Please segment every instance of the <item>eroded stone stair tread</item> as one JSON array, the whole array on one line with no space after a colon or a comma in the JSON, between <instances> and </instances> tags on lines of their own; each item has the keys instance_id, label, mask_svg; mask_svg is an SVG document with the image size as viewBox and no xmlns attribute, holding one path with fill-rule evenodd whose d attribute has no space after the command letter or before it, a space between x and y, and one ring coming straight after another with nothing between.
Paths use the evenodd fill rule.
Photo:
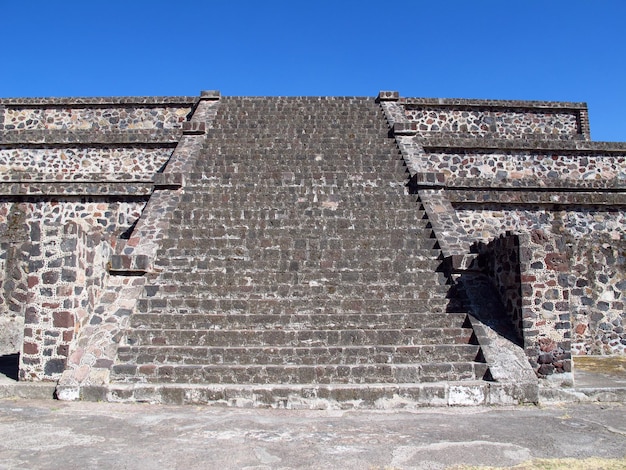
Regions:
<instances>
[{"instance_id":1,"label":"eroded stone stair tread","mask_svg":"<svg viewBox=\"0 0 626 470\"><path fill-rule=\"evenodd\" d=\"M330 384L345 388L345 395L367 394L367 388L411 384L482 380L487 370L459 299L440 272L440 251L417 195L409 194L407 169L389 132L380 106L369 98L222 98L219 111L193 170L185 175L185 186L167 237L163 240L142 297L138 301L111 377L122 384L205 384L209 388L188 393L207 393L212 384L245 395L255 385L278 391L284 386L297 388L304 384Z\"/></svg>"},{"instance_id":2,"label":"eroded stone stair tread","mask_svg":"<svg viewBox=\"0 0 626 470\"><path fill-rule=\"evenodd\" d=\"M291 365L358 364L420 363L433 362L462 361L472 357L477 357L480 349L478 345L467 344L459 345L393 345L312 347L304 346L297 347L289 346L230 347L182 346L122 346L119 351L120 359L138 364L203 365L208 363L241 365L246 364Z\"/></svg>"},{"instance_id":3,"label":"eroded stone stair tread","mask_svg":"<svg viewBox=\"0 0 626 470\"><path fill-rule=\"evenodd\" d=\"M431 312L425 313L399 313L381 314L359 313L334 315L330 314L262 314L204 313L170 314L160 311L155 314L143 313L134 313L131 322L133 328L156 329L160 328L169 329L219 329L230 328L241 329L245 328L290 329L306 329L319 328L323 329L388 328L458 327L464 325L466 313L449 313L435 314Z\"/></svg>"},{"instance_id":4,"label":"eroded stone stair tread","mask_svg":"<svg viewBox=\"0 0 626 470\"><path fill-rule=\"evenodd\" d=\"M137 365L115 366L113 372L119 380L146 382L219 383L236 384L240 383L255 384L296 383L322 384L335 383L350 383L355 384L386 383L436 382L442 380L472 380L483 375L487 369L486 364L474 362L430 362L426 364L356 364L350 365L320 364L312 366L306 365L210 365L179 365L141 366Z\"/></svg>"}]
</instances>

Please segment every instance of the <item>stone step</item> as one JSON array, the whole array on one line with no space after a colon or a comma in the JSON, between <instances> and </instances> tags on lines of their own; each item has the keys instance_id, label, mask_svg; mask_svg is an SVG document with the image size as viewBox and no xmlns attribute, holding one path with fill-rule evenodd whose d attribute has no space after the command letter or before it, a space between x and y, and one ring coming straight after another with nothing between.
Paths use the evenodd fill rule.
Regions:
<instances>
[{"instance_id":1,"label":"stone step","mask_svg":"<svg viewBox=\"0 0 626 470\"><path fill-rule=\"evenodd\" d=\"M201 280L194 280L193 272L191 275L183 275L155 283L154 287L146 287L147 291L157 297L165 297L169 299L194 297L201 298L259 299L258 298L306 299L312 302L324 302L337 301L344 298L368 300L370 303L376 301L391 301L421 299L425 297L443 299L451 291L450 286L442 286L427 278L420 282L411 282L401 279L394 284L389 281L382 281L378 284L363 284L353 276L343 283L339 281L313 280L297 283L289 282L286 275L271 284L271 280L264 283L262 279L256 281L250 276L238 274L230 276L203 276ZM421 285L421 292L417 289ZM259 277L264 275L260 272Z\"/></svg>"},{"instance_id":2,"label":"stone step","mask_svg":"<svg viewBox=\"0 0 626 470\"><path fill-rule=\"evenodd\" d=\"M393 409L403 410L437 406L466 406L513 405L537 402L537 384L498 383L479 380L393 384L285 384L281 383L267 384L195 384L113 383L104 387L99 385L83 387L85 399L121 402L146 402L171 405L194 405L230 407L326 410L335 409Z\"/></svg>"},{"instance_id":3,"label":"stone step","mask_svg":"<svg viewBox=\"0 0 626 470\"><path fill-rule=\"evenodd\" d=\"M387 249L388 247L401 248L408 243L432 239L434 234L431 228L365 229L360 230L349 228L329 227L325 225L323 220L305 222L298 226L295 220L287 220L292 224L276 228L270 221L262 220L233 221L229 224L209 221L197 221L190 227L183 225L172 227L168 233L171 238L226 239L237 239L253 242L260 240L278 240L292 243L299 242L294 248L301 249L305 248L304 244L316 249L334 248L356 249L353 244L358 243L362 245L366 243L368 247ZM282 242L274 245L282 245Z\"/></svg>"},{"instance_id":4,"label":"stone step","mask_svg":"<svg viewBox=\"0 0 626 470\"><path fill-rule=\"evenodd\" d=\"M445 328L394 329L310 330L256 330L250 329L236 330L232 329L224 330L140 329L129 330L126 335L126 345L178 345L247 347L252 346L277 346L310 347L372 345L390 345L467 344L472 341L472 329L459 327Z\"/></svg>"},{"instance_id":5,"label":"stone step","mask_svg":"<svg viewBox=\"0 0 626 470\"><path fill-rule=\"evenodd\" d=\"M454 291L447 286L433 285L421 290L415 289L413 284L406 286L389 286L385 285L364 287L360 285L321 284L317 285L313 283L296 285L287 282L280 284L264 285L244 284L235 279L232 284L199 284L188 286L185 281L190 277L181 277L174 282L158 283L153 289L149 286L144 289L153 296L139 299L142 309L144 300L151 302L152 308L166 307L161 305L160 299L172 306L180 306L180 301L185 301L187 305L192 305L193 300L214 300L218 301L235 300L248 301L250 309L267 308L263 303L281 303L283 308L288 310L297 304L302 308L311 308L311 304L320 303L325 308L354 308L360 304L373 313L393 313L392 309L404 307L398 312L423 311L417 310L419 302L429 301L428 308L439 306L446 301L446 296L454 296Z\"/></svg>"},{"instance_id":6,"label":"stone step","mask_svg":"<svg viewBox=\"0 0 626 470\"><path fill-rule=\"evenodd\" d=\"M356 250L331 250L315 251L281 250L280 248L254 249L244 246L222 247L213 242L193 255L160 257L154 264L161 269L171 269L196 267L195 271L213 271L230 272L234 269L242 273L244 268L256 271L266 268L276 272L318 272L324 269L341 271L393 273L397 274L426 272L430 268L436 269L439 265L428 251L429 256L417 253L412 257L405 256L397 250L373 250L363 249L360 254L361 258L355 258L350 252ZM250 262L259 264L250 267ZM367 259L368 255L374 259Z\"/></svg>"},{"instance_id":7,"label":"stone step","mask_svg":"<svg viewBox=\"0 0 626 470\"><path fill-rule=\"evenodd\" d=\"M424 364L371 364L343 365L328 364L311 366L297 365L151 365L138 366L133 364L119 364L112 367L112 380L116 381L164 383L265 384L279 383L314 384L367 384L390 383L417 383L446 381L475 380L482 379L488 369L486 363L460 362L428 363Z\"/></svg>"},{"instance_id":8,"label":"stone step","mask_svg":"<svg viewBox=\"0 0 626 470\"><path fill-rule=\"evenodd\" d=\"M363 313L359 314L340 314L336 315L328 314L248 314L218 313L200 313L175 314L161 313L156 314L144 313L134 313L130 319L130 327L136 329L194 329L207 330L212 329L221 330L229 328L238 329L252 329L256 330L269 329L299 330L316 329L330 330L335 329L378 329L391 328L402 329L435 327L444 328L465 326L466 314L461 312L455 313L451 312L436 314L429 312L378 314Z\"/></svg>"},{"instance_id":9,"label":"stone step","mask_svg":"<svg viewBox=\"0 0 626 470\"><path fill-rule=\"evenodd\" d=\"M162 243L159 252L174 258L181 257L198 257L204 259L246 259L269 260L309 260L336 259L372 262L394 261L409 266L423 266L424 270L436 269L439 265L436 261L441 255L436 239L413 237L388 237L384 240L362 238L352 239L335 237L332 233L327 237L315 237L311 234L299 233L290 236L288 228L282 236L273 237L267 236L262 230L246 233L232 231L229 235L212 238L203 238L201 229L189 230L182 228L174 231Z\"/></svg>"},{"instance_id":10,"label":"stone step","mask_svg":"<svg viewBox=\"0 0 626 470\"><path fill-rule=\"evenodd\" d=\"M353 190L339 191L329 187L309 188L307 192L302 190L302 186L276 187L265 188L264 192L252 184L248 187L242 184L228 185L219 188L203 185L201 189L188 187L185 197L191 200L182 201L176 210L180 212L192 211L205 216L213 214L234 214L238 217L263 218L277 218L275 216L286 218L321 217L335 218L351 216L357 220L379 212L398 211L398 216L404 216L409 220L418 220L424 218L422 213L418 213L418 204L411 195L393 191L376 193L358 194Z\"/></svg>"},{"instance_id":11,"label":"stone step","mask_svg":"<svg viewBox=\"0 0 626 470\"><path fill-rule=\"evenodd\" d=\"M434 345L386 346L298 347L205 347L183 346L120 346L118 350L118 362L127 364L182 365L286 365L321 365L400 364L416 364L454 362L481 362L480 346L471 344L453 345Z\"/></svg>"},{"instance_id":12,"label":"stone step","mask_svg":"<svg viewBox=\"0 0 626 470\"><path fill-rule=\"evenodd\" d=\"M238 221L229 222L221 221L182 222L178 226L171 229L168 234L170 239L180 240L186 243L210 241L218 242L224 240L233 243L264 243L264 247L292 245L294 249L301 250L306 248L305 244L315 250L342 249L348 250L363 249L378 249L383 250L420 248L423 241L426 245L435 239L432 229L426 227L420 235L416 231L400 233L395 229L361 230L329 227L324 225L322 221L301 221L293 220L266 220L250 221L247 228Z\"/></svg>"},{"instance_id":13,"label":"stone step","mask_svg":"<svg viewBox=\"0 0 626 470\"><path fill-rule=\"evenodd\" d=\"M278 259L268 257L261 259L247 256L243 250L228 253L224 250L207 250L201 255L172 257L162 253L154 263L155 268L161 272L161 280L183 280L194 285L216 285L221 284L254 285L268 285L264 282L255 280L267 273L268 278L278 279L280 284L291 281L296 284L315 287L327 285L331 286L344 285L366 284L377 290L382 284L393 289L397 286L411 286L416 289L420 284L431 289L441 285L447 285L448 280L443 273L436 273L427 268L438 266L440 263L429 260L419 260L411 262L388 260L358 260L342 259L340 253L333 259L332 254L324 258L313 255L300 255L296 258ZM370 253L364 252L364 257Z\"/></svg>"},{"instance_id":14,"label":"stone step","mask_svg":"<svg viewBox=\"0 0 626 470\"><path fill-rule=\"evenodd\" d=\"M440 295L423 292L415 294L416 298L408 299L392 299L382 300L378 299L346 298L329 299L303 298L281 298L280 292L269 292L262 294L250 295L247 299L245 293L239 294L239 298L223 298L217 293L205 293L201 296L193 296L141 298L137 300L136 309L138 313L155 313L159 312L175 314L197 313L206 312L250 314L325 314L330 315L366 313L371 314L384 314L422 312L443 313L449 311L462 311L457 299L442 299Z\"/></svg>"},{"instance_id":15,"label":"stone step","mask_svg":"<svg viewBox=\"0 0 626 470\"><path fill-rule=\"evenodd\" d=\"M309 292L313 294L319 292L319 287L349 288L353 290L356 286L362 293L372 292L371 297L378 297L372 293L388 288L390 293L403 293L408 286L414 289L420 286L432 292L447 293L449 288L444 274L427 271L410 272L406 270L394 271L373 270L369 264L366 269L345 269L341 271L309 268L301 263L296 265L290 263L291 271L268 270L262 266L252 267L234 261L222 266L218 263L200 271L187 272L171 270L160 274L158 284L164 286L171 284L178 285L184 278L186 286L254 286L262 291L266 287L270 292L273 286L287 284L304 293ZM188 266L195 266L191 261Z\"/></svg>"},{"instance_id":16,"label":"stone step","mask_svg":"<svg viewBox=\"0 0 626 470\"><path fill-rule=\"evenodd\" d=\"M261 235L267 230L281 230L281 236L289 236L303 238L343 238L353 236L358 232L382 231L388 230L392 231L405 232L404 237L433 238L432 230L427 219L412 216L410 212L384 217L384 211L371 211L366 215L354 210L343 210L339 213L323 214L324 210L317 211L306 209L300 214L296 215L289 212L279 210L255 213L244 213L240 210L233 208L228 210L224 209L209 212L205 210L188 210L174 213L172 219L175 224L172 228L172 233L177 235L177 230L200 231L206 229L222 230L226 228L236 230L259 231ZM415 235L411 235L410 229L415 230ZM345 236L339 237L338 232ZM380 238L387 238L381 234Z\"/></svg>"},{"instance_id":17,"label":"stone step","mask_svg":"<svg viewBox=\"0 0 626 470\"><path fill-rule=\"evenodd\" d=\"M206 191L211 192L230 191L237 189L263 195L274 195L274 199L280 200L293 195L306 195L315 191L319 194L340 194L347 202L352 198L366 198L371 202L384 196L390 201L395 202L402 197L406 198L410 196L407 189L404 185L404 180L393 178L374 177L357 181L350 180L344 176L340 178L332 178L321 176L317 178L274 178L262 171L256 171L255 177L242 178L239 174L225 175L214 173L203 179L194 180L188 179L186 187L191 191Z\"/></svg>"},{"instance_id":18,"label":"stone step","mask_svg":"<svg viewBox=\"0 0 626 470\"><path fill-rule=\"evenodd\" d=\"M351 240L333 239L320 241L320 245L327 247L316 249L296 248L298 241L287 237L276 239L265 237L254 244L254 239L250 240L239 238L225 238L201 239L183 231L177 234L174 230L175 246L170 248L165 242L160 252L174 259L178 257L187 258L246 260L263 260L316 261L328 259L333 260L354 261L360 263L391 261L395 263L395 268L402 272L410 268L426 270L436 269L439 265L434 256L438 254L437 250L428 247L430 243L425 242L423 247L418 246L418 239L408 242L404 240L392 240L389 245L397 245L386 247L382 241L377 246L377 240Z\"/></svg>"}]
</instances>

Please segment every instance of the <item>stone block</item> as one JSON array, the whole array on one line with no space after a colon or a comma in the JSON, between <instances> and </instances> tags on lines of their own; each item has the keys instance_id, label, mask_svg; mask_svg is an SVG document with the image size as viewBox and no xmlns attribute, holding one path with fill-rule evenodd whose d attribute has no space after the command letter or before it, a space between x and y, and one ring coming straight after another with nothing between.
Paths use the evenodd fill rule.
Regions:
<instances>
[{"instance_id":1,"label":"stone block","mask_svg":"<svg viewBox=\"0 0 626 470\"><path fill-rule=\"evenodd\" d=\"M176 188L184 186L184 176L182 173L174 172L166 172L164 173L156 173L152 179L154 183L155 189L168 188Z\"/></svg>"},{"instance_id":2,"label":"stone block","mask_svg":"<svg viewBox=\"0 0 626 470\"><path fill-rule=\"evenodd\" d=\"M184 135L201 135L206 133L206 126L205 122L193 121L187 121L183 123L182 129Z\"/></svg>"},{"instance_id":3,"label":"stone block","mask_svg":"<svg viewBox=\"0 0 626 470\"><path fill-rule=\"evenodd\" d=\"M401 136L410 136L418 134L418 128L416 123L412 122L395 122L392 130L394 135Z\"/></svg>"},{"instance_id":4,"label":"stone block","mask_svg":"<svg viewBox=\"0 0 626 470\"><path fill-rule=\"evenodd\" d=\"M202 90L200 96L200 100L219 100L221 96L221 94L219 90Z\"/></svg>"},{"instance_id":5,"label":"stone block","mask_svg":"<svg viewBox=\"0 0 626 470\"><path fill-rule=\"evenodd\" d=\"M398 101L400 96L398 91L380 91L377 98L378 101Z\"/></svg>"}]
</instances>

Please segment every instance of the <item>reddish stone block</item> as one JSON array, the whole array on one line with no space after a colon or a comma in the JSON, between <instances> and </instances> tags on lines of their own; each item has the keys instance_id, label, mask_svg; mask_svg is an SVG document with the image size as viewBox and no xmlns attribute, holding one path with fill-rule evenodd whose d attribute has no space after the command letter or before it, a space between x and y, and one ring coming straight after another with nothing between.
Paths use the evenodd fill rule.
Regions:
<instances>
[{"instance_id":1,"label":"reddish stone block","mask_svg":"<svg viewBox=\"0 0 626 470\"><path fill-rule=\"evenodd\" d=\"M39 353L39 349L37 344L35 343L24 342L23 347L23 353L26 354L30 355L34 355Z\"/></svg>"},{"instance_id":2,"label":"reddish stone block","mask_svg":"<svg viewBox=\"0 0 626 470\"><path fill-rule=\"evenodd\" d=\"M549 237L541 230L533 230L531 233L531 241L536 244L541 244L539 245L546 243L549 239Z\"/></svg>"},{"instance_id":3,"label":"reddish stone block","mask_svg":"<svg viewBox=\"0 0 626 470\"><path fill-rule=\"evenodd\" d=\"M557 346L556 342L551 339L547 338L542 338L538 341L540 349L543 352L549 352L554 351L557 347Z\"/></svg>"},{"instance_id":4,"label":"reddish stone block","mask_svg":"<svg viewBox=\"0 0 626 470\"><path fill-rule=\"evenodd\" d=\"M74 318L72 313L68 311L62 311L53 313L53 326L60 328L72 328L74 325Z\"/></svg>"},{"instance_id":5,"label":"reddish stone block","mask_svg":"<svg viewBox=\"0 0 626 470\"><path fill-rule=\"evenodd\" d=\"M545 258L545 262L548 269L561 272L566 272L569 268L569 263L568 256L563 253L548 253Z\"/></svg>"}]
</instances>

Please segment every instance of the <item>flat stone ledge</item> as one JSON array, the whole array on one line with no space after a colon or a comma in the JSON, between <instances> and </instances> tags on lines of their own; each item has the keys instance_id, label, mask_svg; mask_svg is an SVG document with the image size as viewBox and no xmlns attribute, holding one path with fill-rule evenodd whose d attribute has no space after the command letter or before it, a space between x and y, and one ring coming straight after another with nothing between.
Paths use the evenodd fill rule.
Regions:
<instances>
[{"instance_id":1,"label":"flat stone ledge","mask_svg":"<svg viewBox=\"0 0 626 470\"><path fill-rule=\"evenodd\" d=\"M153 180L154 185L155 189L164 189L173 188L175 189L184 186L184 176L182 173L176 172L169 173L158 173L154 175Z\"/></svg>"},{"instance_id":2,"label":"flat stone ledge","mask_svg":"<svg viewBox=\"0 0 626 470\"><path fill-rule=\"evenodd\" d=\"M447 188L446 194L452 204L490 204L524 204L569 205L587 206L591 205L618 206L626 206L626 192L573 192L565 190L560 191L552 190L535 191L531 190L522 191L510 190L482 190L475 188L461 189Z\"/></svg>"},{"instance_id":3,"label":"flat stone ledge","mask_svg":"<svg viewBox=\"0 0 626 470\"><path fill-rule=\"evenodd\" d=\"M536 386L478 381L466 382L407 384L373 384L365 386L353 385L299 385L285 384L265 385L195 384L111 384L103 386L83 386L80 390L80 399L115 402L143 402L176 405L188 404L256 408L313 409L412 409L427 407L502 405L506 406L527 403L536 403Z\"/></svg>"},{"instance_id":4,"label":"flat stone ledge","mask_svg":"<svg viewBox=\"0 0 626 470\"><path fill-rule=\"evenodd\" d=\"M184 122L182 127L183 135L201 135L206 133L206 126L205 122L191 121Z\"/></svg>"},{"instance_id":5,"label":"flat stone ledge","mask_svg":"<svg viewBox=\"0 0 626 470\"><path fill-rule=\"evenodd\" d=\"M587 110L587 104L583 102L566 102L522 100L496 100L474 99L442 98L408 98L400 98L401 104L443 107L475 107L504 108L508 109L515 108L521 109L538 108L544 110Z\"/></svg>"},{"instance_id":6,"label":"flat stone ledge","mask_svg":"<svg viewBox=\"0 0 626 470\"><path fill-rule=\"evenodd\" d=\"M30 382L8 381L9 380L0 382L0 398L44 399L46 400L55 398L56 382Z\"/></svg>"},{"instance_id":7,"label":"flat stone ledge","mask_svg":"<svg viewBox=\"0 0 626 470\"><path fill-rule=\"evenodd\" d=\"M219 90L202 90L200 96L200 100L218 100L221 98L221 94Z\"/></svg>"},{"instance_id":8,"label":"flat stone ledge","mask_svg":"<svg viewBox=\"0 0 626 470\"><path fill-rule=\"evenodd\" d=\"M626 403L626 387L600 388L577 388L553 387L541 386L539 389L539 404L543 405L561 403Z\"/></svg>"},{"instance_id":9,"label":"flat stone ledge","mask_svg":"<svg viewBox=\"0 0 626 470\"><path fill-rule=\"evenodd\" d=\"M47 98L43 97L37 98L0 98L0 105L19 107L94 107L111 106L113 107L121 105L154 107L152 106L165 105L169 106L176 105L192 105L197 99L197 97L187 96L132 96L130 97L53 97Z\"/></svg>"},{"instance_id":10,"label":"flat stone ledge","mask_svg":"<svg viewBox=\"0 0 626 470\"><path fill-rule=\"evenodd\" d=\"M150 270L151 260L148 255L131 255L115 254L117 255L112 255L108 267L109 273L115 275L133 275L140 276L146 273Z\"/></svg>"},{"instance_id":11,"label":"flat stone ledge","mask_svg":"<svg viewBox=\"0 0 626 470\"><path fill-rule=\"evenodd\" d=\"M394 135L403 135L410 136L417 135L418 131L418 124L414 122L395 122L392 127L392 131Z\"/></svg>"},{"instance_id":12,"label":"flat stone ledge","mask_svg":"<svg viewBox=\"0 0 626 470\"><path fill-rule=\"evenodd\" d=\"M377 97L377 102L384 101L398 101L400 96L398 91L380 91Z\"/></svg>"},{"instance_id":13,"label":"flat stone ledge","mask_svg":"<svg viewBox=\"0 0 626 470\"><path fill-rule=\"evenodd\" d=\"M597 180L587 179L543 178L481 178L465 177L461 178L457 177L447 177L441 173L434 173L444 180L446 187L458 189L481 189L486 190L493 189L526 191L527 190L541 190L553 192L560 191L596 191L617 192L626 191L626 180L618 178ZM426 184L432 181L432 177L424 181L425 177L420 175L431 175L431 173L417 173L415 177L422 176L416 181ZM437 182L442 182L438 178Z\"/></svg>"}]
</instances>

